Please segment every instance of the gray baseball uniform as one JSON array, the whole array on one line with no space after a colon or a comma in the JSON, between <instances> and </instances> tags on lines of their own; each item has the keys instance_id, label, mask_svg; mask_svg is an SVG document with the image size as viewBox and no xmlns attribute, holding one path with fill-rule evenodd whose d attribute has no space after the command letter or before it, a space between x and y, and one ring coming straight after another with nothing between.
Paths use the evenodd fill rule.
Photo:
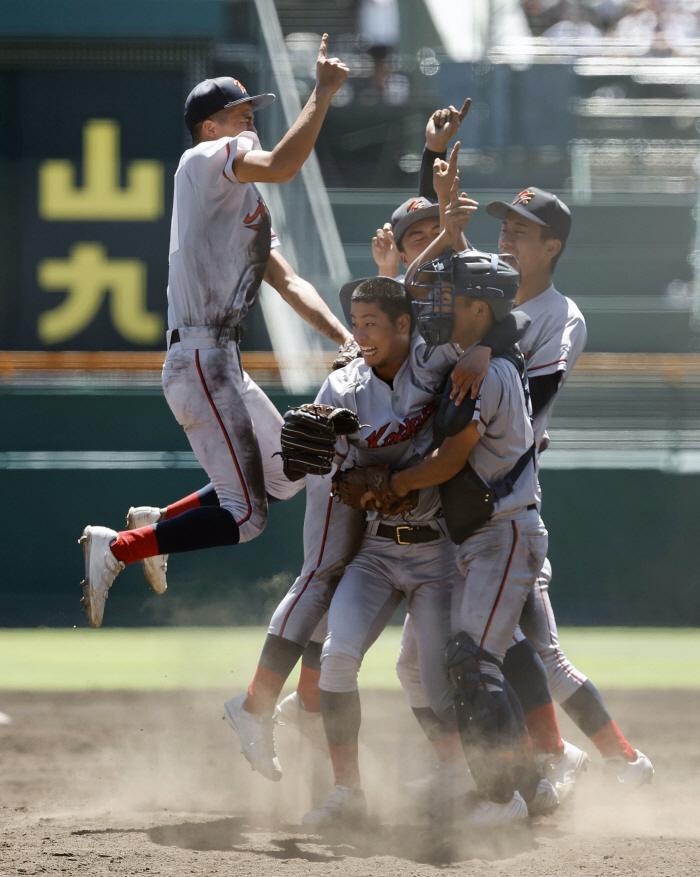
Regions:
<instances>
[{"instance_id":1,"label":"gray baseball uniform","mask_svg":"<svg viewBox=\"0 0 700 877\"><path fill-rule=\"evenodd\" d=\"M291 482L283 475L281 457L272 455L278 450L282 418L263 392L242 369L238 348L238 324L255 302L272 246L277 246L266 206L255 184L238 182L233 170L235 153L260 147L256 135L246 131L236 138L224 137L216 141L201 143L184 153L175 176L175 191L171 230L168 299L168 351L163 370L163 393L179 423L183 426L195 454L213 484L221 506L231 512L239 529L241 543L260 534L267 520L267 493L281 499L289 498L304 486L303 480Z\"/></svg>"},{"instance_id":2,"label":"gray baseball uniform","mask_svg":"<svg viewBox=\"0 0 700 877\"><path fill-rule=\"evenodd\" d=\"M584 347L587 336L584 318L574 302L557 292L551 285L546 291L517 308L528 314L532 322L519 343L525 357L529 377L562 372L560 390ZM520 624L514 633L512 643L517 643L527 636L540 655L546 668L553 697L558 702L566 701L588 678L568 661L559 644L556 622L549 597L548 586L551 579L551 565L546 559L524 604ZM429 706L426 694L421 688L411 619L407 618L396 670L410 704L413 708ZM539 447L546 435L556 396L535 416L533 424L534 434Z\"/></svg>"},{"instance_id":3,"label":"gray baseball uniform","mask_svg":"<svg viewBox=\"0 0 700 877\"><path fill-rule=\"evenodd\" d=\"M339 441L336 462L339 466L362 465L387 461L402 468L418 461L427 449L432 433L424 430L435 408L435 398L447 373L458 357L458 350L451 345L446 345L434 352L426 364L422 359L426 341L416 331L412 336L409 356L395 377L392 387L377 377L361 358L328 376L317 397L318 402L349 408L357 413L363 426L356 435ZM331 495L331 477L307 476L307 497L304 530L305 561L302 571L274 613L268 632L306 646L330 604L333 590L351 559L356 554L363 536L366 513L349 508Z\"/></svg>"}]
</instances>

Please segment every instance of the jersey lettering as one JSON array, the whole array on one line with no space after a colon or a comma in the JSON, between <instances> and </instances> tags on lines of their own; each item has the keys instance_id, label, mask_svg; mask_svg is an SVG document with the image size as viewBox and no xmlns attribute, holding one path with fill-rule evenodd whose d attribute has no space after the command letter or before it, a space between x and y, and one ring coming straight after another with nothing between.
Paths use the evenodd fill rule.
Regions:
<instances>
[{"instance_id":1,"label":"jersey lettering","mask_svg":"<svg viewBox=\"0 0 700 877\"><path fill-rule=\"evenodd\" d=\"M389 423L374 431L367 439L367 448L375 448L397 444L411 438L417 434L437 407L437 401L431 401L422 408L417 416L405 418L398 428L384 437L384 434L390 425Z\"/></svg>"},{"instance_id":2,"label":"jersey lettering","mask_svg":"<svg viewBox=\"0 0 700 877\"><path fill-rule=\"evenodd\" d=\"M259 199L257 208L253 214L247 214L243 221L246 227L255 231L259 230L266 217L265 203Z\"/></svg>"}]
</instances>

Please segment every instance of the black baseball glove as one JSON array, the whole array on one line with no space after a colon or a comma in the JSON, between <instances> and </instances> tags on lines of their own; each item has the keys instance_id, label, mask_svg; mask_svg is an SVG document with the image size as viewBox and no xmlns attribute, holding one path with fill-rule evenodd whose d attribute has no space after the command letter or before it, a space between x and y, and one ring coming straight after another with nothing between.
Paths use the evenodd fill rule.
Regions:
<instances>
[{"instance_id":1,"label":"black baseball glove","mask_svg":"<svg viewBox=\"0 0 700 877\"><path fill-rule=\"evenodd\" d=\"M281 440L284 474L291 481L298 480L307 474L324 475L331 472L337 436L354 434L360 427L358 416L348 409L310 403L288 411L284 416L284 422L281 433Z\"/></svg>"}]
</instances>

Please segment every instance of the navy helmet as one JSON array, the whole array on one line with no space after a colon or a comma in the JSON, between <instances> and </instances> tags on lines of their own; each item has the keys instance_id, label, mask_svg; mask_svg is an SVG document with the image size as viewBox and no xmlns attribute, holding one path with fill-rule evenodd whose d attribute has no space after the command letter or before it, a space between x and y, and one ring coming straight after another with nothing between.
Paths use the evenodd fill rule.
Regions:
<instances>
[{"instance_id":1,"label":"navy helmet","mask_svg":"<svg viewBox=\"0 0 700 877\"><path fill-rule=\"evenodd\" d=\"M435 347L450 342L454 328L454 295L461 295L484 300L489 306L496 321L500 322L512 311L520 282L520 272L497 254L491 254L472 249L459 252L449 251L442 257L422 264L416 273L417 280L412 283L412 287L428 289L428 297L413 301L417 325L427 344L425 359L429 357ZM452 293L445 298L445 292Z\"/></svg>"}]
</instances>

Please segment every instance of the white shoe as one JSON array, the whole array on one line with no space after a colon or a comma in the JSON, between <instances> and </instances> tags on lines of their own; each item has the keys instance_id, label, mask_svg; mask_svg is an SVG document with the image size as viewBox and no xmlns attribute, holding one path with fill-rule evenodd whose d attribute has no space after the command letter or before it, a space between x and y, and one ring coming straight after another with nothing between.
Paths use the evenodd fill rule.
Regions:
<instances>
[{"instance_id":1,"label":"white shoe","mask_svg":"<svg viewBox=\"0 0 700 877\"><path fill-rule=\"evenodd\" d=\"M85 564L85 579L81 583L84 594L81 602L86 612L89 625L93 628L97 628L101 625L108 591L119 572L124 569L125 564L115 558L110 549L110 544L119 536L116 531L100 526L87 526L78 542L83 548Z\"/></svg>"},{"instance_id":2,"label":"white shoe","mask_svg":"<svg viewBox=\"0 0 700 877\"><path fill-rule=\"evenodd\" d=\"M12 718L8 715L0 711L0 726L8 726L12 724Z\"/></svg>"},{"instance_id":3,"label":"white shoe","mask_svg":"<svg viewBox=\"0 0 700 877\"><path fill-rule=\"evenodd\" d=\"M321 712L306 711L297 690L282 700L277 706L274 717L280 724L295 727L305 736L314 747L327 755L328 747Z\"/></svg>"},{"instance_id":4,"label":"white shoe","mask_svg":"<svg viewBox=\"0 0 700 877\"><path fill-rule=\"evenodd\" d=\"M560 804L558 793L550 781L544 778L539 781L533 798L527 802L528 814L531 817L535 817L548 815L554 811Z\"/></svg>"},{"instance_id":5,"label":"white shoe","mask_svg":"<svg viewBox=\"0 0 700 877\"><path fill-rule=\"evenodd\" d=\"M333 792L326 801L317 808L305 814L302 819L302 824L309 825L328 825L340 822L349 823L360 823L366 818L367 808L364 793L360 790L356 791L350 788L339 785L335 785Z\"/></svg>"},{"instance_id":6,"label":"white shoe","mask_svg":"<svg viewBox=\"0 0 700 877\"><path fill-rule=\"evenodd\" d=\"M155 593L159 595L163 594L167 588L166 576L168 555L157 555L140 561L144 571L144 577L148 582ZM131 530L147 526L151 526L159 522L161 517L161 509L153 507L144 506L140 507L130 507L126 519L127 529Z\"/></svg>"},{"instance_id":7,"label":"white shoe","mask_svg":"<svg viewBox=\"0 0 700 877\"><path fill-rule=\"evenodd\" d=\"M561 805L569 797L581 772L588 768L589 757L586 753L564 740L564 751L558 755L547 754L544 759L543 768L544 775L554 787Z\"/></svg>"},{"instance_id":8,"label":"white shoe","mask_svg":"<svg viewBox=\"0 0 700 877\"><path fill-rule=\"evenodd\" d=\"M627 788L638 788L645 784L651 783L655 772L650 759L640 751L635 749L636 758L635 762L629 762L621 757L605 758L605 772L621 785Z\"/></svg>"},{"instance_id":9,"label":"white shoe","mask_svg":"<svg viewBox=\"0 0 700 877\"><path fill-rule=\"evenodd\" d=\"M244 704L248 696L246 692L231 699L224 704L225 718L238 735L242 746L242 752L253 768L269 780L278 781L282 778L282 771L276 754L274 740L274 719L270 716L251 714L244 709Z\"/></svg>"},{"instance_id":10,"label":"white shoe","mask_svg":"<svg viewBox=\"0 0 700 877\"><path fill-rule=\"evenodd\" d=\"M485 830L523 821L528 818L528 807L521 795L516 791L510 801L506 803L493 802L476 792L469 793L466 797L465 802L466 814L459 820L461 824L473 828Z\"/></svg>"}]
</instances>

